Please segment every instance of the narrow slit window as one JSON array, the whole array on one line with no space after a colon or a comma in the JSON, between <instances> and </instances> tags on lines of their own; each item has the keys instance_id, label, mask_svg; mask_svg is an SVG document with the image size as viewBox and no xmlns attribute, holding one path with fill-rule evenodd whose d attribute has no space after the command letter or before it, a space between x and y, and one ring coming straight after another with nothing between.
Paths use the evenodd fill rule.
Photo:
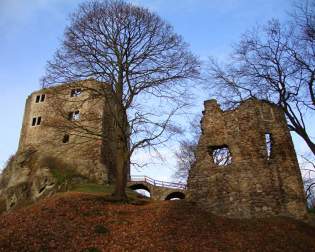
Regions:
<instances>
[{"instance_id":1,"label":"narrow slit window","mask_svg":"<svg viewBox=\"0 0 315 252\"><path fill-rule=\"evenodd\" d=\"M272 152L272 137L270 133L265 133L265 143L267 156L267 160L270 160Z\"/></svg>"},{"instance_id":2,"label":"narrow slit window","mask_svg":"<svg viewBox=\"0 0 315 252\"><path fill-rule=\"evenodd\" d=\"M63 137L62 143L63 142L64 143L68 143L70 138L71 137L67 134L66 133Z\"/></svg>"},{"instance_id":3,"label":"narrow slit window","mask_svg":"<svg viewBox=\"0 0 315 252\"><path fill-rule=\"evenodd\" d=\"M35 102L38 103L40 102L40 95L37 95L36 98Z\"/></svg>"},{"instance_id":4,"label":"narrow slit window","mask_svg":"<svg viewBox=\"0 0 315 252\"><path fill-rule=\"evenodd\" d=\"M70 112L68 115L68 119L71 120L73 120L73 113L75 112Z\"/></svg>"},{"instance_id":5,"label":"narrow slit window","mask_svg":"<svg viewBox=\"0 0 315 252\"><path fill-rule=\"evenodd\" d=\"M41 96L41 100L39 101L44 102L45 98L45 94L42 94Z\"/></svg>"},{"instance_id":6,"label":"narrow slit window","mask_svg":"<svg viewBox=\"0 0 315 252\"><path fill-rule=\"evenodd\" d=\"M33 117L32 120L32 126L35 126L36 124L36 117Z\"/></svg>"},{"instance_id":7,"label":"narrow slit window","mask_svg":"<svg viewBox=\"0 0 315 252\"><path fill-rule=\"evenodd\" d=\"M37 125L40 125L41 123L41 119L40 115L37 119Z\"/></svg>"},{"instance_id":8,"label":"narrow slit window","mask_svg":"<svg viewBox=\"0 0 315 252\"><path fill-rule=\"evenodd\" d=\"M226 166L232 163L232 156L230 151L227 145L224 145L220 146L210 146L209 149L209 153L212 158L215 165L220 166Z\"/></svg>"}]
</instances>

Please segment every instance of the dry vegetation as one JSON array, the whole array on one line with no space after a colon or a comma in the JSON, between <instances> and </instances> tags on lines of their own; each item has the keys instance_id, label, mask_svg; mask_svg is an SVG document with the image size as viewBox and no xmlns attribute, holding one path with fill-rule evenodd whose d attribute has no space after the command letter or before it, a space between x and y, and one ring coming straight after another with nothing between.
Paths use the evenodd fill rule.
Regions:
<instances>
[{"instance_id":1,"label":"dry vegetation","mask_svg":"<svg viewBox=\"0 0 315 252\"><path fill-rule=\"evenodd\" d=\"M107 189L94 185L85 185L76 187L77 192L60 193L50 198L42 200L35 204L0 216L0 251L296 251L315 251L315 229L304 223L287 218L274 218L254 220L232 220L207 214L189 203L182 201L176 201L154 202L142 199L129 192L130 204L120 204L106 200Z\"/></svg>"}]
</instances>

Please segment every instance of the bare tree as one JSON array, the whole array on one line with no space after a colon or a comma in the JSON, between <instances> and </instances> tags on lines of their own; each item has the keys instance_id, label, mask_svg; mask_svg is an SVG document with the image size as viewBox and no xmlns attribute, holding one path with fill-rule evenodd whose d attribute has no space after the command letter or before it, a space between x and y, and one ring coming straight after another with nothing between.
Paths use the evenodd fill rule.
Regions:
<instances>
[{"instance_id":1,"label":"bare tree","mask_svg":"<svg viewBox=\"0 0 315 252\"><path fill-rule=\"evenodd\" d=\"M186 104L187 80L196 78L199 73L199 60L189 52L188 46L179 35L174 32L172 27L155 14L144 8L120 1L103 1L89 1L83 4L79 8L71 17L71 23L65 30L63 43L52 60L48 62L47 71L43 79L43 86L56 85L67 82L74 82L88 78L93 78L104 85L104 91L94 90L99 96L104 97L104 102L111 100L106 106L110 106L112 118L115 122L115 149L116 153L115 172L115 189L113 196L120 200L126 200L125 188L127 181L126 175L131 156L137 148L153 147L169 138L167 132L174 132L171 122L173 115ZM76 127L80 127L78 121Z\"/></svg>"},{"instance_id":2,"label":"bare tree","mask_svg":"<svg viewBox=\"0 0 315 252\"><path fill-rule=\"evenodd\" d=\"M281 106L287 118L290 130L298 134L305 142L315 155L315 145L305 119L309 116L314 115L315 107L314 85L315 75L315 0L296 5L295 11L291 18L291 21L283 24L276 20L272 20L266 25L262 27L258 27L244 34L238 44L236 44L229 63L223 66L218 63L215 59L210 59L210 76L214 81L212 88L218 90L218 98L228 107L232 107L236 105L241 101L252 97L267 100Z\"/></svg>"},{"instance_id":3,"label":"bare tree","mask_svg":"<svg viewBox=\"0 0 315 252\"><path fill-rule=\"evenodd\" d=\"M311 155L302 155L301 157L302 159L301 166L302 176L303 174L304 187L306 194L306 198L310 207L314 209L315 199L315 189L314 191L315 185L315 164L313 156L309 157Z\"/></svg>"},{"instance_id":4,"label":"bare tree","mask_svg":"<svg viewBox=\"0 0 315 252\"><path fill-rule=\"evenodd\" d=\"M195 153L200 135L201 134L200 121L200 115L196 115L193 119L189 124L188 130L189 132L188 136L184 136L184 140L183 138L179 143L179 147L177 151L175 152L176 162L177 160L176 170L173 176L176 179L183 183L186 183L190 169L195 162L196 160Z\"/></svg>"}]
</instances>

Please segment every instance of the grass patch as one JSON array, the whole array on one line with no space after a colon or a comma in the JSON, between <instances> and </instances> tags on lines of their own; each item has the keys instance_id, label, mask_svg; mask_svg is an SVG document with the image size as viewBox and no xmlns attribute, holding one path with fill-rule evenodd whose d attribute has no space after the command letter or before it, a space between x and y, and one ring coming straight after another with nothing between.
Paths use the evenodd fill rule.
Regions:
<instances>
[{"instance_id":1,"label":"grass patch","mask_svg":"<svg viewBox=\"0 0 315 252\"><path fill-rule=\"evenodd\" d=\"M103 184L86 183L82 183L84 184L73 184L69 190L74 192L93 193L99 194L102 196L102 200L106 201L107 202L115 203L119 204L124 203L136 205L143 205L149 202L151 198L143 198L142 195L141 195L134 191L128 188L126 188L126 193L129 201L125 202L117 201L116 199L112 197L112 193L114 192L114 185Z\"/></svg>"},{"instance_id":2,"label":"grass patch","mask_svg":"<svg viewBox=\"0 0 315 252\"><path fill-rule=\"evenodd\" d=\"M72 186L70 190L73 191L77 192L94 193L105 193L106 195L110 195L113 191L113 186L107 185L98 184L90 183L85 183L83 184L76 184Z\"/></svg>"}]
</instances>

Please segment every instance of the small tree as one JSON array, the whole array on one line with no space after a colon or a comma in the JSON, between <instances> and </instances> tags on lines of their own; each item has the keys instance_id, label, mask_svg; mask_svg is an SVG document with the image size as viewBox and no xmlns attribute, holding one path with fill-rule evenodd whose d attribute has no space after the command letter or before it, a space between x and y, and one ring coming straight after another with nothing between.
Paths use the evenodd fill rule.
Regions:
<instances>
[{"instance_id":1,"label":"small tree","mask_svg":"<svg viewBox=\"0 0 315 252\"><path fill-rule=\"evenodd\" d=\"M176 170L173 176L173 177L181 182L186 183L189 173L189 171L196 160L195 153L198 143L199 138L201 133L200 122L201 118L200 115L198 115L194 117L194 118L190 123L189 128L189 132L188 136L183 139L179 142L179 149L175 152L176 162L177 160Z\"/></svg>"},{"instance_id":2,"label":"small tree","mask_svg":"<svg viewBox=\"0 0 315 252\"><path fill-rule=\"evenodd\" d=\"M314 192L315 184L315 163L312 157L307 157L310 155L304 155L300 157L302 158L301 166L301 169L303 177L304 187L306 194L306 198L308 202L308 204L310 208L314 208L315 206L315 190Z\"/></svg>"},{"instance_id":3,"label":"small tree","mask_svg":"<svg viewBox=\"0 0 315 252\"><path fill-rule=\"evenodd\" d=\"M42 83L45 87L67 82L75 82L89 78L93 78L104 85L104 92L94 91L104 97L104 102L112 100L105 105L110 107L111 114L116 126L114 131L116 156L115 169L115 190L113 194L117 199L122 200L126 199L125 189L127 181L127 169L130 163L131 156L136 149L152 147L167 140L175 128L171 126L171 120L175 112L187 105L187 84L185 80L197 78L199 63L196 57L189 52L187 44L173 31L172 27L155 14L144 8L120 1L89 1L83 4L79 8L71 17L71 24L66 28L62 45L55 55L53 60L48 62L47 71ZM94 134L102 139L102 133ZM77 121L75 127L81 127Z\"/></svg>"},{"instance_id":4,"label":"small tree","mask_svg":"<svg viewBox=\"0 0 315 252\"><path fill-rule=\"evenodd\" d=\"M293 15L290 22L283 24L276 20L270 21L267 25L262 28L258 28L244 34L241 40L235 47L231 57L231 61L224 66L220 66L214 59L210 59L210 76L214 81L212 88L218 90L218 97L226 106L231 107L237 105L241 101L253 97L270 101L280 106L286 115L290 130L299 135L309 147L313 154L315 154L315 144L311 136L305 120L308 115L312 116L315 109L314 83L315 77L315 0L294 6L296 11Z\"/></svg>"}]
</instances>

